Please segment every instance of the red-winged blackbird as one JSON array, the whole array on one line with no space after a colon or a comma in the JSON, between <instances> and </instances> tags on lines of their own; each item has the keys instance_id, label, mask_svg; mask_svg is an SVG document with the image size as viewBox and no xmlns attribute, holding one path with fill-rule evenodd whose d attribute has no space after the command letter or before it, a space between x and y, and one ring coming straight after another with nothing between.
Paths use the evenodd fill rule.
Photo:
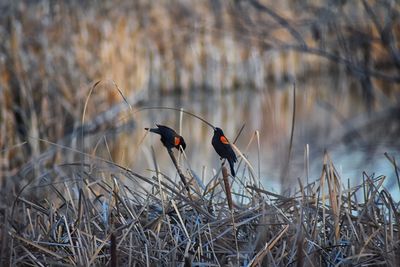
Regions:
<instances>
[{"instance_id":1,"label":"red-winged blackbird","mask_svg":"<svg viewBox=\"0 0 400 267\"><path fill-rule=\"evenodd\" d=\"M225 136L223 132L220 128L216 127L214 130L214 134L212 140L212 144L215 150L221 158L221 159L224 158L228 160L230 167L232 176L235 176L234 165L234 164L237 160L236 154L234 152L231 145L228 140Z\"/></svg>"},{"instance_id":2,"label":"red-winged blackbird","mask_svg":"<svg viewBox=\"0 0 400 267\"><path fill-rule=\"evenodd\" d=\"M148 130L151 132L159 134L161 137L161 141L166 148L169 149L175 148L179 150L180 145L184 150L186 148L186 144L182 136L178 135L174 130L166 126L156 124L157 128L152 128L149 130L149 128L145 128L145 130Z\"/></svg>"}]
</instances>

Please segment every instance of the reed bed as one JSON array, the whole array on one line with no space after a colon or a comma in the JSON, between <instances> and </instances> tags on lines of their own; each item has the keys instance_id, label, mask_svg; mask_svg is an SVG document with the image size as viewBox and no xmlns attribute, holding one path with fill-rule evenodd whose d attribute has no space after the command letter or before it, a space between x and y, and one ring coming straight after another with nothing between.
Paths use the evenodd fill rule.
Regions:
<instances>
[{"instance_id":1,"label":"reed bed","mask_svg":"<svg viewBox=\"0 0 400 267\"><path fill-rule=\"evenodd\" d=\"M328 155L326 154L320 177L306 186L299 180L296 193L290 196L284 196L266 190L245 166L241 177L229 177L224 165L205 185L188 170L183 172L190 184L190 194L178 177L169 177L159 171L154 171L145 176L111 162L91 158L85 163L74 163L55 165L43 172L19 191L14 201L5 210L3 218L2 263L14 266L44 266L48 265L67 266L75 265L144 266L358 266L396 266L400 263L399 252L399 204L393 201L388 191L382 185L387 177L363 175L364 183L354 187L347 186L347 181L342 181Z\"/></svg>"}]
</instances>

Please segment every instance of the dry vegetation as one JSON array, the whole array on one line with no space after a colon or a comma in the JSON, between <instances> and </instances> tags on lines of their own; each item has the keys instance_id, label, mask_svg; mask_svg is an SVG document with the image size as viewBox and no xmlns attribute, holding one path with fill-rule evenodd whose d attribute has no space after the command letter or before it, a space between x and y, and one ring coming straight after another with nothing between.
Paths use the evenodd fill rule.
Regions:
<instances>
[{"instance_id":1,"label":"dry vegetation","mask_svg":"<svg viewBox=\"0 0 400 267\"><path fill-rule=\"evenodd\" d=\"M299 191L289 198L264 190L248 165L240 178L228 178L226 167L222 167L223 180L220 171L206 184L193 178L192 173L186 172L187 178L192 178L190 195L185 189L184 185L173 178L158 172L146 177L118 165L92 157L86 163L56 165L42 173L23 188L14 201L8 201L12 211L7 219L3 242L9 245L2 247L3 264L44 266L48 264L58 265L163 266L283 266L291 265L303 266L375 266L380 265L395 266L399 264L400 241L399 224L400 216L398 205L382 185L386 177L382 176L375 177L363 174L364 184L354 187L345 186L327 155L326 155L320 178L306 187L298 183ZM24 173L34 170L28 169Z\"/></svg>"}]
</instances>

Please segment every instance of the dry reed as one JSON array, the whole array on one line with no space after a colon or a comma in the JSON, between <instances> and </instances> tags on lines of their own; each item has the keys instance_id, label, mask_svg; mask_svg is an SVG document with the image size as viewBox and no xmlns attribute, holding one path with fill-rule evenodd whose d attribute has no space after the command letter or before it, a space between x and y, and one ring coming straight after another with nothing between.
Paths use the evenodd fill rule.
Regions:
<instances>
[{"instance_id":1,"label":"dry reed","mask_svg":"<svg viewBox=\"0 0 400 267\"><path fill-rule=\"evenodd\" d=\"M32 182L19 193L13 205L8 208L5 213L3 233L9 245L2 248L3 255L2 261L11 265L103 265L120 266L124 265L153 266L191 266L224 266L307 265L311 266L358 265L395 265L399 263L399 216L398 207L382 184L386 177L365 176L364 184L350 188L345 187L330 159L326 155L320 178L304 187L300 181L297 193L289 197L269 192L257 183L228 186L227 177L217 177L220 182L213 189L202 192L193 191L193 197L187 197L185 185L176 183L169 177L160 172L162 179L152 176L144 176L116 164L91 157L88 163L55 165L40 175L41 181Z\"/></svg>"}]
</instances>

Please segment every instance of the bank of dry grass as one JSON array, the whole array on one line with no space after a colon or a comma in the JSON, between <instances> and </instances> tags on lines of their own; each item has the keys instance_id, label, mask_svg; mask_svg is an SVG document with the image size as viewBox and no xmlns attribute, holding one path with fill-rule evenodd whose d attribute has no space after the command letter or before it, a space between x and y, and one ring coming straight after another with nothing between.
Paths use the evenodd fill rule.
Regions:
<instances>
[{"instance_id":1,"label":"bank of dry grass","mask_svg":"<svg viewBox=\"0 0 400 267\"><path fill-rule=\"evenodd\" d=\"M292 196L284 196L270 192L260 185L249 169L234 179L219 171L207 185L184 171L192 186L190 196L178 177L168 177L160 172L153 172L148 175L141 175L114 163L89 157L85 163L56 165L44 171L13 196L8 205L2 207L2 264L34 266L56 265L165 266L283 266L287 265L308 266L324 266L347 265L351 266L386 265L396 266L399 262L399 224L400 216L398 206L392 199L389 192L382 185L386 177L363 175L364 184L349 188L346 181L341 180L332 162L326 155L320 177L309 185L297 184L298 189ZM28 167L20 176L34 170Z\"/></svg>"}]
</instances>

